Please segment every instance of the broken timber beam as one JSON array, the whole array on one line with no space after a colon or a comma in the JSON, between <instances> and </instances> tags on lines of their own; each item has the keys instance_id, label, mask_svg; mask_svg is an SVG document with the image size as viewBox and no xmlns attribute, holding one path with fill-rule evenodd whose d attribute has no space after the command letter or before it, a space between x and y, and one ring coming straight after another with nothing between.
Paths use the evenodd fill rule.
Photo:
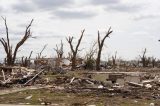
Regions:
<instances>
[{"instance_id":1,"label":"broken timber beam","mask_svg":"<svg viewBox=\"0 0 160 106\"><path fill-rule=\"evenodd\" d=\"M26 85L33 80L45 70L44 68L43 70L42 70L38 73L32 78L25 83L24 85Z\"/></svg>"}]
</instances>

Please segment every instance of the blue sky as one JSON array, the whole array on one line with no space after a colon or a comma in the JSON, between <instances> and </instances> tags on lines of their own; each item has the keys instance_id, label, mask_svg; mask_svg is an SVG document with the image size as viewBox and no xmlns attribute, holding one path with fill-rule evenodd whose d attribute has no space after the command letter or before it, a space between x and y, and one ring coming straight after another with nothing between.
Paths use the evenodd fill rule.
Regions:
<instances>
[{"instance_id":1,"label":"blue sky","mask_svg":"<svg viewBox=\"0 0 160 106\"><path fill-rule=\"evenodd\" d=\"M66 41L66 36L74 36L75 43L81 34L81 30L86 29L84 37L81 44L80 48L85 48L79 53L84 55L87 51L93 42L97 40L97 33L98 29L101 33L102 38L111 25L113 32L110 36L111 37L106 39L105 44L102 55L104 59L108 57L113 55L117 50L118 56L124 59L135 59L147 47L147 56L154 56L160 59L160 42L157 41L160 39L159 31L160 27L160 12L159 14L160 6L160 2L157 0L94 0L22 0L0 0L0 15L8 18L7 19L11 41L14 46L17 41L23 36L26 26L30 21L33 17L34 21L32 27L32 35L38 37L35 39L30 38L20 49L18 53L18 57L24 56L28 56L33 49L33 57L35 57L45 44L48 44L47 48L43 53L48 57L54 57L55 53L54 49L56 44L60 44L60 41L63 39L66 56L70 49ZM4 21L0 19L0 37L5 37ZM0 58L6 57L2 45L0 45Z\"/></svg>"}]
</instances>

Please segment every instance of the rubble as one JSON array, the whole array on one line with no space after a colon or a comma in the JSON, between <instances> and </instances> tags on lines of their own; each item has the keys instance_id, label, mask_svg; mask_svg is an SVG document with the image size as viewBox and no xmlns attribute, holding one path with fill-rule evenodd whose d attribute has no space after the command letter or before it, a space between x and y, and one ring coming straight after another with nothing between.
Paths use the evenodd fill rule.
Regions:
<instances>
[{"instance_id":1,"label":"rubble","mask_svg":"<svg viewBox=\"0 0 160 106\"><path fill-rule=\"evenodd\" d=\"M83 72L81 76L67 75L67 71L63 68L51 68L47 66L39 67L39 69L35 70L22 67L7 67L1 66L0 69L1 74L0 75L0 88L5 87L9 87L19 85L23 86L21 87L28 85L26 86L37 84L43 85L41 86L52 85L52 89L62 90L68 92L90 92L103 93L107 93L108 96L115 96L119 95L123 97L139 98L154 99L160 99L160 77L158 74L152 75L145 72L139 73L141 72ZM55 73L52 75L57 75L54 79L47 77L43 77L49 72L48 70ZM29 99L33 97L31 95L27 97L24 99ZM94 78L101 75L105 78L99 77L99 79Z\"/></svg>"},{"instance_id":2,"label":"rubble","mask_svg":"<svg viewBox=\"0 0 160 106\"><path fill-rule=\"evenodd\" d=\"M118 75L118 77L109 77L106 81L102 81L94 80L92 77L88 78L78 78L74 77L70 78L70 79L69 83L66 83L66 90L69 90L69 92L98 92L109 93L115 96L116 95L120 95L124 97L130 97L128 96L135 98L146 98L146 99L150 98L155 99L159 99L160 97L160 91L157 89L160 89L160 85L158 80L152 79L144 80L140 80L137 84L136 80L132 80L136 82L132 82L124 81L124 85L119 85L116 78L121 78L125 79L126 75L122 74L115 74L115 76ZM140 77L146 77L144 76L146 75L142 76ZM113 76L112 73L111 76ZM157 79L159 78L158 76Z\"/></svg>"},{"instance_id":3,"label":"rubble","mask_svg":"<svg viewBox=\"0 0 160 106\"><path fill-rule=\"evenodd\" d=\"M152 85L150 84L146 84L145 87L149 89L150 88L152 88Z\"/></svg>"},{"instance_id":4,"label":"rubble","mask_svg":"<svg viewBox=\"0 0 160 106\"><path fill-rule=\"evenodd\" d=\"M7 87L7 86L10 87L7 85L11 85L10 86L14 84L23 84L27 82L27 81L33 77L36 72L36 70L32 69L28 69L24 67L19 67L15 66L13 67L1 66L0 69L1 72L0 77L1 75L0 79L1 77L0 82L0 86Z\"/></svg>"}]
</instances>

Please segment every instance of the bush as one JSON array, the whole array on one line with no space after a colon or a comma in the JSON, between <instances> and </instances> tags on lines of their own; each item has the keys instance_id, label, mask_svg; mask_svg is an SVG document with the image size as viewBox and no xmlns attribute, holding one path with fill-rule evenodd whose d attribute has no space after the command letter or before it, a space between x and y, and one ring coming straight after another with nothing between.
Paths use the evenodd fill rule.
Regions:
<instances>
[{"instance_id":1,"label":"bush","mask_svg":"<svg viewBox=\"0 0 160 106\"><path fill-rule=\"evenodd\" d=\"M93 70L95 66L95 60L91 58L87 58L85 62L85 69Z\"/></svg>"}]
</instances>

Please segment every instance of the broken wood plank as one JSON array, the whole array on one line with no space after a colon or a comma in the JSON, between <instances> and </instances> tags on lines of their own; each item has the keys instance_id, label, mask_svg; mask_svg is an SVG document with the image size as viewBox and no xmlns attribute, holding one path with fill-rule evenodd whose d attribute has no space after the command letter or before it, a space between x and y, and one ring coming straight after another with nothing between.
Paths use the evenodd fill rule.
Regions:
<instances>
[{"instance_id":1,"label":"broken wood plank","mask_svg":"<svg viewBox=\"0 0 160 106\"><path fill-rule=\"evenodd\" d=\"M128 85L136 87L143 87L143 84L139 84L134 82L128 82Z\"/></svg>"},{"instance_id":2,"label":"broken wood plank","mask_svg":"<svg viewBox=\"0 0 160 106\"><path fill-rule=\"evenodd\" d=\"M71 83L74 81L75 77L73 77L70 82Z\"/></svg>"},{"instance_id":3,"label":"broken wood plank","mask_svg":"<svg viewBox=\"0 0 160 106\"><path fill-rule=\"evenodd\" d=\"M45 70L44 68L43 70L42 70L38 73L32 78L25 83L24 85L26 85L33 80Z\"/></svg>"},{"instance_id":4,"label":"broken wood plank","mask_svg":"<svg viewBox=\"0 0 160 106\"><path fill-rule=\"evenodd\" d=\"M6 81L6 79L5 74L3 68L2 70L3 80Z\"/></svg>"}]
</instances>

